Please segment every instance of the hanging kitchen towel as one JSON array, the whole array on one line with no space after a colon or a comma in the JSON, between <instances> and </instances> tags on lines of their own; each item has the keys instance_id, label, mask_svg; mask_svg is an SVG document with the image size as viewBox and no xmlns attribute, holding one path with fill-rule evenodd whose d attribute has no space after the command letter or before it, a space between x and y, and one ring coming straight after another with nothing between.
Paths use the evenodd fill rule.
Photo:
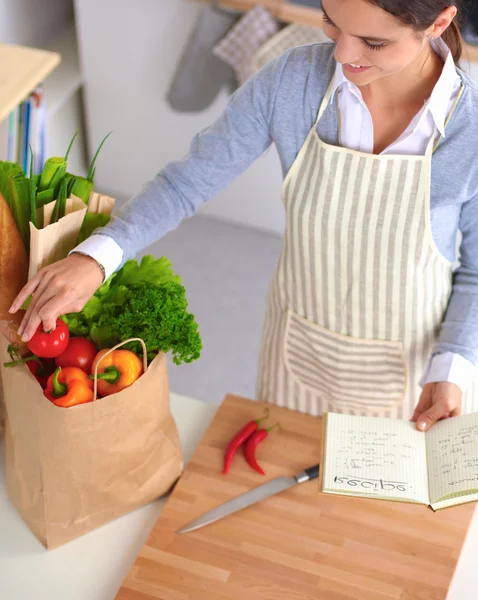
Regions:
<instances>
[{"instance_id":1,"label":"hanging kitchen towel","mask_svg":"<svg viewBox=\"0 0 478 600\"><path fill-rule=\"evenodd\" d=\"M252 59L256 51L269 39L279 31L280 26L277 20L271 15L269 11L261 6L257 6L248 12L229 32L215 47L213 51L215 55L223 60L227 63L234 69L239 85L245 83L254 73Z\"/></svg>"},{"instance_id":2,"label":"hanging kitchen towel","mask_svg":"<svg viewBox=\"0 0 478 600\"><path fill-rule=\"evenodd\" d=\"M217 42L224 36L239 19L238 13L224 10L213 6L206 8L201 11L192 33L179 61L176 72L167 95L167 101L173 109L179 112L199 112L207 108L214 100L221 89L227 86L231 92L238 86L232 68L218 57L214 55L212 51Z\"/></svg>"},{"instance_id":3,"label":"hanging kitchen towel","mask_svg":"<svg viewBox=\"0 0 478 600\"><path fill-rule=\"evenodd\" d=\"M291 4L297 5L301 5L319 10L320 10L321 6L321 0L288 0L288 3Z\"/></svg>"},{"instance_id":4,"label":"hanging kitchen towel","mask_svg":"<svg viewBox=\"0 0 478 600\"><path fill-rule=\"evenodd\" d=\"M287 50L303 45L319 42L327 41L328 39L321 28L316 28L295 24L287 26L267 41L262 47L257 50L252 59L252 66L255 71L259 70L266 64L279 56Z\"/></svg>"}]
</instances>

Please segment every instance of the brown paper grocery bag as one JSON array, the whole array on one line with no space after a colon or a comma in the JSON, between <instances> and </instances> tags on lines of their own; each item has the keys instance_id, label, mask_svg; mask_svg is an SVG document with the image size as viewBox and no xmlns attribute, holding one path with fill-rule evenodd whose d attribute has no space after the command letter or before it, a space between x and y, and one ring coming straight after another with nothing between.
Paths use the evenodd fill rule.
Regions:
<instances>
[{"instance_id":1,"label":"brown paper grocery bag","mask_svg":"<svg viewBox=\"0 0 478 600\"><path fill-rule=\"evenodd\" d=\"M77 238L87 211L87 205L78 197L67 198L66 215L55 223L49 225L55 202L45 205L43 219L44 228L38 229L30 222L30 254L28 279L32 278L40 269L66 257L71 250L75 247Z\"/></svg>"},{"instance_id":2,"label":"brown paper grocery bag","mask_svg":"<svg viewBox=\"0 0 478 600\"><path fill-rule=\"evenodd\" d=\"M115 203L115 199L109 196L96 192L92 192L89 199L88 204L88 212L95 214L102 214L106 215L111 216Z\"/></svg>"},{"instance_id":3,"label":"brown paper grocery bag","mask_svg":"<svg viewBox=\"0 0 478 600\"><path fill-rule=\"evenodd\" d=\"M132 386L120 392L93 402L68 408L57 407L44 396L40 386L25 365L9 368L2 367L9 359L6 339L0 338L0 352L7 416L6 439L6 475L8 496L27 525L47 549L55 548L168 493L183 471L183 458L176 425L170 410L166 354L160 354L152 361L147 370Z\"/></svg>"}]
</instances>

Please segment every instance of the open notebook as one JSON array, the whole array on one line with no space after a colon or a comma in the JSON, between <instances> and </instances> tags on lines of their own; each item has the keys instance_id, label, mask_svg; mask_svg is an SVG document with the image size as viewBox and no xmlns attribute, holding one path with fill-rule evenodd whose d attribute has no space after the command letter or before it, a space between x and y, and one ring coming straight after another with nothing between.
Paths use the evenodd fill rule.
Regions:
<instances>
[{"instance_id":1,"label":"open notebook","mask_svg":"<svg viewBox=\"0 0 478 600\"><path fill-rule=\"evenodd\" d=\"M323 417L323 441L321 467L320 492L425 504L434 510L478 500L478 413L469 414L440 421L426 432L417 431L415 424L404 420L326 413Z\"/></svg>"}]
</instances>

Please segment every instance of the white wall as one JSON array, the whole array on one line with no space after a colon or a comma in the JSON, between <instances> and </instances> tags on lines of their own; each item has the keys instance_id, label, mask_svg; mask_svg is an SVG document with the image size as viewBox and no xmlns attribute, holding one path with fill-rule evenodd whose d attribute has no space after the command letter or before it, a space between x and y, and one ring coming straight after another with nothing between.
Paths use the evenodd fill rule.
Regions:
<instances>
[{"instance_id":1,"label":"white wall","mask_svg":"<svg viewBox=\"0 0 478 600\"><path fill-rule=\"evenodd\" d=\"M181 52L192 29L201 4L190 0L117 0L75 0L75 9L82 67L86 83L85 94L90 137L89 149L91 154L107 131L113 131L100 156L97 172L97 188L109 192L119 199L133 195L167 163L182 156L188 149L191 139L196 132L207 126L219 116L227 101L225 92L202 114L176 114L164 100ZM281 174L276 150L272 149L235 182L202 208L201 212L270 231L281 232L283 225L283 212L280 197Z\"/></svg>"},{"instance_id":2,"label":"white wall","mask_svg":"<svg viewBox=\"0 0 478 600\"><path fill-rule=\"evenodd\" d=\"M14 43L32 46L40 46L45 43L54 35L61 26L71 18L73 9L71 0L0 0L0 41L4 43Z\"/></svg>"},{"instance_id":3,"label":"white wall","mask_svg":"<svg viewBox=\"0 0 478 600\"><path fill-rule=\"evenodd\" d=\"M73 0L0 0L0 42L5 43L12 43L41 48L48 46L50 41L56 38L61 31L73 20ZM58 111L48 117L47 128L47 156L54 156L63 155L67 148L70 139L78 128L84 128L82 120L82 106L81 95L77 92L70 97ZM71 172L84 175L86 172L84 152L84 131L80 131L69 157L69 168ZM8 120L4 120L0 125L0 159L5 159L6 155Z\"/></svg>"}]
</instances>

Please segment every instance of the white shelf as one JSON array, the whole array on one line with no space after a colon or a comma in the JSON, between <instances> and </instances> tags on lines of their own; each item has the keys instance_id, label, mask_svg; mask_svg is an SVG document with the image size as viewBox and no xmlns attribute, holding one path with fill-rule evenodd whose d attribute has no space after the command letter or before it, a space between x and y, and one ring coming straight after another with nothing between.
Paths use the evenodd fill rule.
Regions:
<instances>
[{"instance_id":1,"label":"white shelf","mask_svg":"<svg viewBox=\"0 0 478 600\"><path fill-rule=\"evenodd\" d=\"M79 90L83 83L83 79L80 67L76 33L74 22L70 22L44 49L58 53L61 57L61 64L49 76L44 82L45 97L47 114L47 118L50 118Z\"/></svg>"},{"instance_id":2,"label":"white shelf","mask_svg":"<svg viewBox=\"0 0 478 600\"><path fill-rule=\"evenodd\" d=\"M43 49L31 48L13 44L0 44L0 121L4 120L15 107L24 100L37 85L51 74L60 62L60 57L57 53L47 52Z\"/></svg>"}]
</instances>

